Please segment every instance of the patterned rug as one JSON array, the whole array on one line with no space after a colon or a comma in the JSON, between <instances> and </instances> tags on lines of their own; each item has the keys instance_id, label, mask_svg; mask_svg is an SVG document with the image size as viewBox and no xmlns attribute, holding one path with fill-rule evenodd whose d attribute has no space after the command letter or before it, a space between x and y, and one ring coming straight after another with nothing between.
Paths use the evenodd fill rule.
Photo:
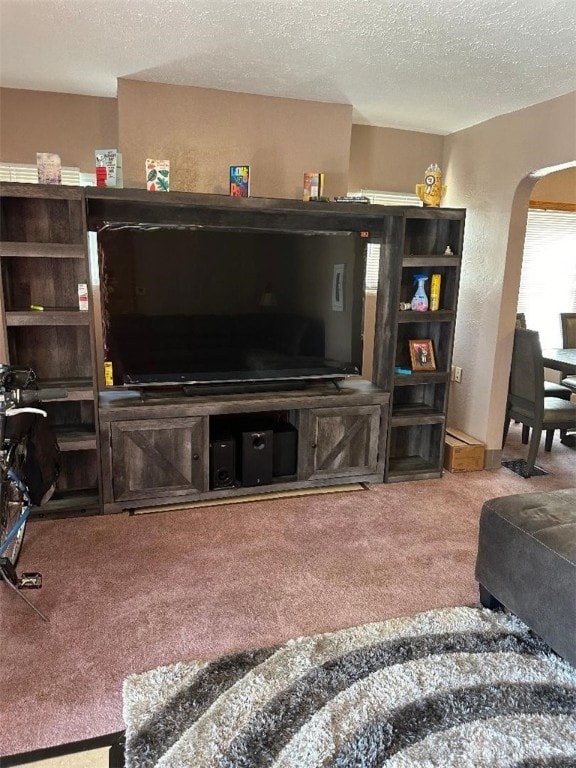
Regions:
<instances>
[{"instance_id":1,"label":"patterned rug","mask_svg":"<svg viewBox=\"0 0 576 768\"><path fill-rule=\"evenodd\" d=\"M290 641L286 644L230 655L211 662L182 662L125 679L126 768L244 768L262 766L289 768L367 768L375 765L390 768L460 768L486 766L493 768L567 768L576 766L576 669L553 653L515 617L481 608L450 608Z\"/></svg>"}]
</instances>

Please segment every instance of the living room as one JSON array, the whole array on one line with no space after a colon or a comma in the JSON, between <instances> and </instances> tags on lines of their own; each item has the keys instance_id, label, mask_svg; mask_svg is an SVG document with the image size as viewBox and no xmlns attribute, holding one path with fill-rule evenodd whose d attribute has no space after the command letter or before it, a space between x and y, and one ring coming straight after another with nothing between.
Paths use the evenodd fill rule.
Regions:
<instances>
[{"instance_id":1,"label":"living room","mask_svg":"<svg viewBox=\"0 0 576 768\"><path fill-rule=\"evenodd\" d=\"M461 383L451 385L449 423L485 443L487 471L347 493L287 498L162 515L112 516L76 524L71 519L30 525L23 554L24 566L44 570L46 605L52 623L46 631L26 609L5 608L11 596L2 593L3 635L10 636L10 659L22 670L5 681L16 694L9 707L15 716L1 753L22 752L120 731L121 677L187 658L208 659L243 648L269 645L295 637L413 613L430 608L469 605L477 600L473 568L479 513L484 499L503 494L564 488L574 484L570 450L554 443L548 477L525 479L501 474L502 435L528 204L540 176L561 171L575 162L576 97L574 91L543 99L536 90L528 104L456 129L391 127L358 123L351 104L240 92L235 88L152 82L134 70L135 76L118 75L116 96L94 96L13 84L0 90L0 162L35 163L36 151L59 151L63 165L93 173L95 147L118 147L123 155L125 188L144 188L144 158L152 156L170 159L173 191L227 195L228 166L241 160L251 166L253 197L301 199L303 172L315 167L326 173L326 194L331 197L361 190L412 192L432 160L441 165L447 190L441 205L467 209L453 362L464 370ZM30 647L35 669L44 666L43 653L63 661L55 675L69 675L70 681L53 688L47 677L36 686L14 660L23 642ZM15 737L15 723L27 710L39 724L26 723L26 735ZM103 679L82 693L85 677L98 669ZM427 116L440 109L431 86ZM204 581L191 606L185 594ZM85 628L100 636L92 649ZM146 574L142 582L134 572L136 563ZM100 559L108 549L110 571ZM363 561L359 571L350 571L356 559ZM153 649L142 649L154 633ZM518 434L512 447L523 451ZM170 581L178 585L169 601ZM146 587L152 594L148 603L143 600ZM160 572L172 571L167 582ZM356 603L351 612L341 606Z\"/></svg>"}]
</instances>

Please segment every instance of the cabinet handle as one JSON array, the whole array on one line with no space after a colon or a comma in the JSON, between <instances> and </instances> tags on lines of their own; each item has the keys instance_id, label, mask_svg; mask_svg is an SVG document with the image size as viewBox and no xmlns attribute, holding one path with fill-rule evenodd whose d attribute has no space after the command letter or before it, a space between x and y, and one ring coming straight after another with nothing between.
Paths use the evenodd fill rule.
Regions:
<instances>
[{"instance_id":1,"label":"cabinet handle","mask_svg":"<svg viewBox=\"0 0 576 768\"><path fill-rule=\"evenodd\" d=\"M316 449L317 448L317 444L315 443L313 443L312 446L313 449Z\"/></svg>"},{"instance_id":2,"label":"cabinet handle","mask_svg":"<svg viewBox=\"0 0 576 768\"><path fill-rule=\"evenodd\" d=\"M193 460L199 460L199 454L195 453L197 454L193 454Z\"/></svg>"}]
</instances>

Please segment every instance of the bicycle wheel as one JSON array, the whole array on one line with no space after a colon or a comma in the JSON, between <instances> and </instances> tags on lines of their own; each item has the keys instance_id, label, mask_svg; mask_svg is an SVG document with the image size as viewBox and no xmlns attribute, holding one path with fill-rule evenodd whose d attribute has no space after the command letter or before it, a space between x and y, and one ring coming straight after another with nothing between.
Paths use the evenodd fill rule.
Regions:
<instances>
[{"instance_id":1,"label":"bicycle wheel","mask_svg":"<svg viewBox=\"0 0 576 768\"><path fill-rule=\"evenodd\" d=\"M25 459L25 447L20 444L15 446L10 457L10 464L15 468L8 471L6 478L2 485L2 491L0 497L0 557L6 557L15 566L19 556L25 532L26 522L30 509L26 491L16 472L23 467Z\"/></svg>"}]
</instances>

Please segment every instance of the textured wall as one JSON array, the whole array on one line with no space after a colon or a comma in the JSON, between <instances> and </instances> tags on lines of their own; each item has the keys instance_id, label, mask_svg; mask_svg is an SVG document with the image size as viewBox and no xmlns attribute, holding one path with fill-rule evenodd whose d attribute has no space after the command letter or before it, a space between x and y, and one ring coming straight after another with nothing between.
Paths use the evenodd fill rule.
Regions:
<instances>
[{"instance_id":1,"label":"textured wall","mask_svg":"<svg viewBox=\"0 0 576 768\"><path fill-rule=\"evenodd\" d=\"M453 386L451 392L450 423L486 442L489 450L497 451L501 446L502 432L528 204L535 181L530 174L541 169L554 167L576 159L576 91L561 97L493 119L445 138L444 167L448 192L445 203L468 208L454 357L454 364L463 367L463 384Z\"/></svg>"},{"instance_id":2,"label":"textured wall","mask_svg":"<svg viewBox=\"0 0 576 768\"><path fill-rule=\"evenodd\" d=\"M84 172L94 172L94 150L98 148L115 148L117 143L117 99L3 88L0 92L0 161L27 164L36 164L36 152L54 152L60 154L63 166L78 167Z\"/></svg>"},{"instance_id":3,"label":"textured wall","mask_svg":"<svg viewBox=\"0 0 576 768\"><path fill-rule=\"evenodd\" d=\"M414 192L416 183L422 183L426 168L433 162L441 163L444 143L444 136L387 128L381 128L355 124L352 128L352 140L350 154L350 166L349 187L351 191L366 189L400 192Z\"/></svg>"},{"instance_id":4,"label":"textured wall","mask_svg":"<svg viewBox=\"0 0 576 768\"><path fill-rule=\"evenodd\" d=\"M251 195L257 196L301 198L304 171L323 171L326 175L326 194L332 196L347 192L352 110L351 106L259 96L183 86L166 85L121 79L118 85L119 145L123 154L125 187L145 187L145 161L147 157L171 160L171 190L228 194L228 167L233 164L249 164L251 168Z\"/></svg>"},{"instance_id":5,"label":"textured wall","mask_svg":"<svg viewBox=\"0 0 576 768\"><path fill-rule=\"evenodd\" d=\"M576 167L556 172L544 177L537 181L532 190L530 196L531 200L546 202L555 202L576 204Z\"/></svg>"}]
</instances>

